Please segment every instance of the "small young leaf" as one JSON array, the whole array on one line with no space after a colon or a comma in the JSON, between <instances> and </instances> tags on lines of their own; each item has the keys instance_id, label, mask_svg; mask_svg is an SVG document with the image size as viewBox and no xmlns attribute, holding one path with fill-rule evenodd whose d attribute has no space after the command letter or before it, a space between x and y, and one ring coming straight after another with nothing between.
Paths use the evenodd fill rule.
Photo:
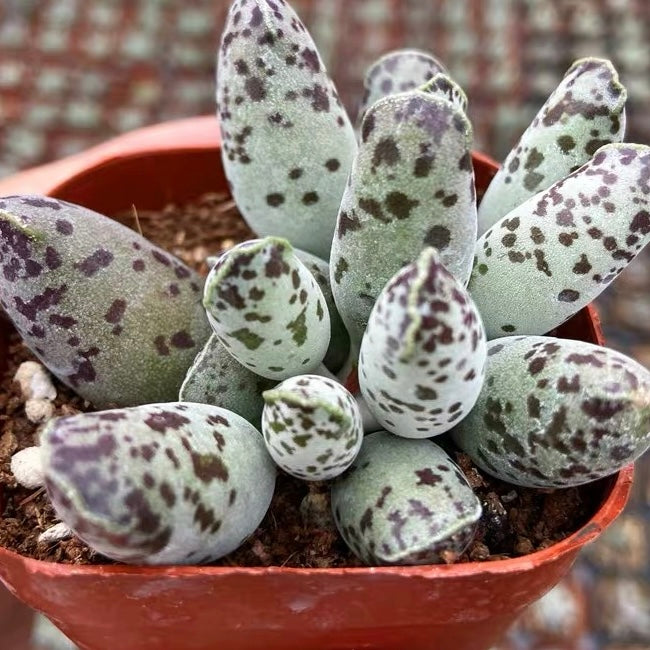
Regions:
<instances>
[{"instance_id":1,"label":"small young leaf","mask_svg":"<svg viewBox=\"0 0 650 650\"><path fill-rule=\"evenodd\" d=\"M354 397L341 385L328 378L316 375L301 375L286 380L275 388L264 393L265 404L262 421L262 429L267 448L275 462L289 474L307 480L329 480L339 475L349 467L358 453L363 437L363 430L361 416Z\"/></svg>"},{"instance_id":2,"label":"small young leaf","mask_svg":"<svg viewBox=\"0 0 650 650\"><path fill-rule=\"evenodd\" d=\"M418 89L447 100L455 107L466 113L468 104L467 97L465 93L461 87L447 75L443 73L438 73Z\"/></svg>"},{"instance_id":3,"label":"small young leaf","mask_svg":"<svg viewBox=\"0 0 650 650\"><path fill-rule=\"evenodd\" d=\"M284 239L268 237L242 243L229 250L220 257L208 276L205 287L204 304L212 327L226 349L243 365L262 377L279 380L313 370L322 362L328 348L330 336L329 315L323 294L315 279L295 254L290 244Z\"/></svg>"}]
</instances>

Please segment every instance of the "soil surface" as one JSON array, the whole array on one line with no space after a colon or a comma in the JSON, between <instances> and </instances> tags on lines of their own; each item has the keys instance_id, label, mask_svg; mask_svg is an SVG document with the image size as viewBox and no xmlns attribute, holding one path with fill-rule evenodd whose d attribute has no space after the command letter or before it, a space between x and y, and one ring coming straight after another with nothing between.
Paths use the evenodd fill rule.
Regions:
<instances>
[{"instance_id":1,"label":"soil surface","mask_svg":"<svg viewBox=\"0 0 650 650\"><path fill-rule=\"evenodd\" d=\"M451 442L438 438L462 469L483 505L483 514L475 540L462 556L447 555L445 562L490 561L527 554L550 546L580 528L596 510L602 498L605 482L561 490L536 490L509 485L481 473L466 455L454 449ZM4 372L0 376L0 502L3 514L0 520L0 545L30 557L50 561L81 564L112 564L76 538L47 544L38 543L38 535L58 521L43 490L28 490L17 485L10 470L10 458L18 450L37 444L41 425L30 422L25 415L24 402L19 386L13 380L17 367L25 360L36 360L12 331ZM226 566L349 567L361 565L338 535L331 516L327 483L307 483L280 473L270 509L260 526L243 546L214 564ZM169 206L160 212L127 212L114 217L202 272L207 273L206 256L216 254L253 235L241 219L232 201L226 195L210 194L184 206ZM55 417L90 410L91 406L55 379ZM8 328L0 312L0 327Z\"/></svg>"}]
</instances>

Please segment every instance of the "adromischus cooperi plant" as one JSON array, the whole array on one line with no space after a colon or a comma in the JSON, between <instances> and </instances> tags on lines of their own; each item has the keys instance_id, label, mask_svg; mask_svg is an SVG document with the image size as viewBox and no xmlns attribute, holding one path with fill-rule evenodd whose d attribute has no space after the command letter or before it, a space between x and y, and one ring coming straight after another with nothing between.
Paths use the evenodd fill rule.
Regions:
<instances>
[{"instance_id":1,"label":"adromischus cooperi plant","mask_svg":"<svg viewBox=\"0 0 650 650\"><path fill-rule=\"evenodd\" d=\"M462 552L473 538L482 506L447 453L428 438L448 434L486 472L511 483L543 488L577 485L611 474L643 453L650 444L650 372L622 354L584 343L543 336L597 296L650 239L650 147L623 144L625 91L609 61L588 58L575 62L506 160L477 210L471 154L472 134L465 95L434 57L411 49L389 53L369 69L357 137L307 30L284 0L237 0L231 7L218 56L217 92L224 168L241 213L260 236L218 256L205 282L174 258L116 223L81 207L45 197L6 197L0 201L0 304L32 350L50 371L103 411L49 421L40 439L41 472L58 516L82 539L108 557L138 563L194 563L216 559L237 547L258 525L271 502L276 465L302 479L332 480L333 517L345 541L362 560L370 564L427 563ZM343 383L357 365L361 395L351 395Z\"/></svg>"}]
</instances>

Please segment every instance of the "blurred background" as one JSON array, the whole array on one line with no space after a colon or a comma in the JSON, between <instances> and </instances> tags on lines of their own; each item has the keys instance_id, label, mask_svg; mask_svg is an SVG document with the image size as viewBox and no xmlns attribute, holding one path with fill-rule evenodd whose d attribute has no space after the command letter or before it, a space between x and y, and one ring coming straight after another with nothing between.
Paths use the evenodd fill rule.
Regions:
<instances>
[{"instance_id":1,"label":"blurred background","mask_svg":"<svg viewBox=\"0 0 650 650\"><path fill-rule=\"evenodd\" d=\"M214 112L214 57L228 4L227 0L0 0L0 176L74 153L124 131L165 120ZM650 2L644 0L295 0L291 2L308 26L352 116L356 115L364 69L381 53L399 47L415 47L434 52L468 94L476 148L502 160L575 58L603 55L613 61L628 92L628 141L650 143ZM650 650L650 561L649 557L650 461L648 457L638 464L634 496L623 517L584 555L570 577L523 617L499 650ZM633 263L599 302L608 343L650 366L650 254L644 254ZM34 634L35 650L71 647L40 620Z\"/></svg>"}]
</instances>

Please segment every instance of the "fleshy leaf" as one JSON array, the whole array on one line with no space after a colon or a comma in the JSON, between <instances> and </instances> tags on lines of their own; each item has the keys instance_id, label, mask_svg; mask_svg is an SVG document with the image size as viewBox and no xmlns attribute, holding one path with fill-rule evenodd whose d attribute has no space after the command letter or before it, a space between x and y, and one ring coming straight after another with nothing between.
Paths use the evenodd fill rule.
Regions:
<instances>
[{"instance_id":1,"label":"fleshy leaf","mask_svg":"<svg viewBox=\"0 0 650 650\"><path fill-rule=\"evenodd\" d=\"M222 154L224 169L240 212L257 234L285 236L296 246L328 260L337 211L356 149L354 131L310 36L293 10L284 2L247 1L237 0L230 9L219 52L217 72L217 100L223 144Z\"/></svg>"},{"instance_id":2,"label":"fleshy leaf","mask_svg":"<svg viewBox=\"0 0 650 650\"><path fill-rule=\"evenodd\" d=\"M364 79L364 96L359 108L357 122L361 124L367 111L374 103L387 96L415 89L423 85L439 73L447 73L441 62L427 52L414 49L401 49L385 53L367 69Z\"/></svg>"},{"instance_id":3,"label":"fleshy leaf","mask_svg":"<svg viewBox=\"0 0 650 650\"><path fill-rule=\"evenodd\" d=\"M608 60L587 58L576 61L567 72L563 80L550 96L518 143L508 155L502 167L492 181L483 197L478 212L479 236L505 215L535 194L546 189L588 161L602 145L623 141L624 136L626 91L619 81L617 72Z\"/></svg>"},{"instance_id":4,"label":"fleshy leaf","mask_svg":"<svg viewBox=\"0 0 650 650\"><path fill-rule=\"evenodd\" d=\"M201 404L166 403L77 415L53 420L42 434L41 447L48 494L58 516L86 543L100 553L118 561L136 564L197 564L217 559L236 549L257 527L268 509L274 490L276 470L266 451L261 434L244 419L224 409Z\"/></svg>"},{"instance_id":5,"label":"fleshy leaf","mask_svg":"<svg viewBox=\"0 0 650 650\"><path fill-rule=\"evenodd\" d=\"M389 282L377 300L362 342L359 364L359 384L366 403L380 424L392 433L409 438L426 438L443 433L450 429L471 410L479 394L483 382L486 353L486 340L480 316L466 290L443 266L435 249L424 250L416 262L403 268Z\"/></svg>"},{"instance_id":6,"label":"fleshy leaf","mask_svg":"<svg viewBox=\"0 0 650 650\"><path fill-rule=\"evenodd\" d=\"M349 471L333 483L332 490L332 505L335 521L341 535L352 551L367 564L426 564L442 562L445 554L461 554L473 539L481 513L481 504L459 469L442 449L429 440L407 440L385 432L378 432L366 436L359 454Z\"/></svg>"},{"instance_id":7,"label":"fleshy leaf","mask_svg":"<svg viewBox=\"0 0 650 650\"><path fill-rule=\"evenodd\" d=\"M327 369L334 373L339 371L347 359L350 351L350 340L349 335L335 304L330 282L330 273L329 264L323 260L305 251L295 249L295 254L311 273L321 289L326 302L330 318L331 334L328 350L323 362Z\"/></svg>"},{"instance_id":8,"label":"fleshy leaf","mask_svg":"<svg viewBox=\"0 0 650 650\"><path fill-rule=\"evenodd\" d=\"M97 407L132 405L175 398L188 368L211 333L201 305L202 279L180 261L129 229L91 210L55 199L37 196L0 197L0 303L29 347L55 376Z\"/></svg>"},{"instance_id":9,"label":"fleshy leaf","mask_svg":"<svg viewBox=\"0 0 650 650\"><path fill-rule=\"evenodd\" d=\"M316 280L295 254L290 244L284 239L269 237L242 243L223 254L210 272L205 284L204 303L210 323L222 343L239 362L262 377L279 380L314 370L322 361L328 348L330 333L330 325L326 302Z\"/></svg>"},{"instance_id":10,"label":"fleshy leaf","mask_svg":"<svg viewBox=\"0 0 650 650\"><path fill-rule=\"evenodd\" d=\"M194 402L208 404L226 409L239 415L258 428L261 424L261 417L264 404L262 393L275 385L274 381L259 376L238 362L227 350L214 333L197 357L188 372L179 393L179 400L185 402Z\"/></svg>"},{"instance_id":11,"label":"fleshy leaf","mask_svg":"<svg viewBox=\"0 0 650 650\"><path fill-rule=\"evenodd\" d=\"M591 161L567 178L527 201L498 222L478 240L474 267L469 285L470 292L481 314L489 339L514 333L527 334L544 334L559 325L598 296L650 240L650 214L648 208L650 189L650 148L642 145L610 144L600 149Z\"/></svg>"},{"instance_id":12,"label":"fleshy leaf","mask_svg":"<svg viewBox=\"0 0 650 650\"><path fill-rule=\"evenodd\" d=\"M262 420L262 428L267 448L272 458L283 470L296 477L307 480L329 480L339 475L349 467L359 451L363 437L363 430L361 416L354 397L341 385L330 379L316 375L301 375L286 380L275 388L264 393L265 405Z\"/></svg>"},{"instance_id":13,"label":"fleshy leaf","mask_svg":"<svg viewBox=\"0 0 650 650\"><path fill-rule=\"evenodd\" d=\"M461 87L447 75L443 73L438 73L418 89L447 100L455 107L466 113L468 104L467 97L465 93Z\"/></svg>"},{"instance_id":14,"label":"fleshy leaf","mask_svg":"<svg viewBox=\"0 0 650 650\"><path fill-rule=\"evenodd\" d=\"M486 381L475 408L453 431L454 441L486 472L507 482L530 487L569 487L593 481L616 472L645 452L650 446L650 372L635 361L615 351L584 342L536 336L504 337L489 343Z\"/></svg>"},{"instance_id":15,"label":"fleshy leaf","mask_svg":"<svg viewBox=\"0 0 650 650\"><path fill-rule=\"evenodd\" d=\"M476 234L476 215L474 177L470 152L472 137L471 127L465 115L447 101L416 90L379 100L368 112L362 126L362 140L340 208L330 262L332 288L338 309L355 344L359 344L375 300L386 283L403 265L413 261L424 247L433 246L439 249L443 263L464 284L470 274Z\"/></svg>"}]
</instances>

